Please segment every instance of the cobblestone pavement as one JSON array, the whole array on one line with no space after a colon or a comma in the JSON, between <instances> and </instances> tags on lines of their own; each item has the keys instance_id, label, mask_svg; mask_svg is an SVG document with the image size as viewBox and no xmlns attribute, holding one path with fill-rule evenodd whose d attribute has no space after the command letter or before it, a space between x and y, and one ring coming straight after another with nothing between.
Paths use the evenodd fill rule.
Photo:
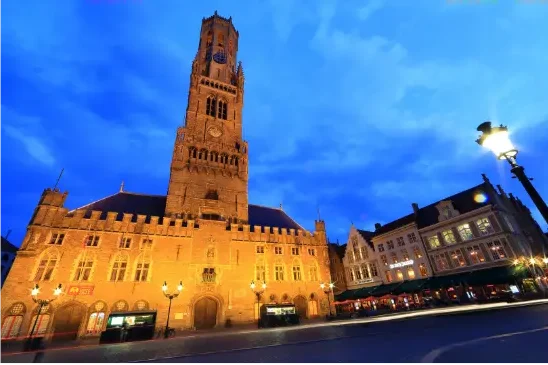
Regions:
<instances>
[{"instance_id":1,"label":"cobblestone pavement","mask_svg":"<svg viewBox=\"0 0 548 365\"><path fill-rule=\"evenodd\" d=\"M483 361L512 361L527 349L527 358L541 362L548 360L546 353L539 344L548 342L548 304L537 306L485 311L447 316L429 316L398 320L350 322L281 328L257 331L221 332L210 335L198 335L162 340L46 351L39 360L43 362L113 362L136 361L186 362L408 362L417 362L426 359L432 361L476 361L476 356L480 356ZM36 354L26 353L14 355L2 354L2 362L32 362ZM447 347L475 339L532 330L536 331L464 344L456 347Z\"/></svg>"}]
</instances>

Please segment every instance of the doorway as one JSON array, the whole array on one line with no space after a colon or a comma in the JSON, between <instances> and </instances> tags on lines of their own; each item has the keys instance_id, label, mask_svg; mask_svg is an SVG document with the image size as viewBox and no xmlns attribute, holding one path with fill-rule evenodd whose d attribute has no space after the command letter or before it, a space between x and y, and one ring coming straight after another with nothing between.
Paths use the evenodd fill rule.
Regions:
<instances>
[{"instance_id":1,"label":"doorway","mask_svg":"<svg viewBox=\"0 0 548 365\"><path fill-rule=\"evenodd\" d=\"M53 339L55 341L67 341L76 340L78 337L78 331L81 323L84 316L85 310L83 306L76 304L70 304L61 308L55 312L53 327L54 328Z\"/></svg>"},{"instance_id":2,"label":"doorway","mask_svg":"<svg viewBox=\"0 0 548 365\"><path fill-rule=\"evenodd\" d=\"M217 302L213 299L209 297L205 297L196 302L194 309L194 327L197 329L209 329L214 328L217 322Z\"/></svg>"},{"instance_id":3,"label":"doorway","mask_svg":"<svg viewBox=\"0 0 548 365\"><path fill-rule=\"evenodd\" d=\"M307 317L307 301L305 297L298 295L300 296L295 297L294 299L294 303L297 313L300 317L302 319L308 318Z\"/></svg>"}]
</instances>

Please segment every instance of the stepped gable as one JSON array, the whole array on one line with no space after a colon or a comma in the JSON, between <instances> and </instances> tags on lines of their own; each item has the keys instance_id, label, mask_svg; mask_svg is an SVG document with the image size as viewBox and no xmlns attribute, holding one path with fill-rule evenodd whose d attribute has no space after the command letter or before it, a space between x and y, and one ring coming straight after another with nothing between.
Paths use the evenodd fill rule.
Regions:
<instances>
[{"instance_id":1,"label":"stepped gable","mask_svg":"<svg viewBox=\"0 0 548 365\"><path fill-rule=\"evenodd\" d=\"M165 209L167 196L149 195L125 192L119 192L115 194L101 199L68 212L70 216L77 210L86 210L85 218L89 218L93 210L102 212L100 219L106 219L107 212L118 212L117 220L121 220L124 213L129 214L133 214L133 221L135 221L137 215L147 215L146 224L150 221L151 216L163 217ZM248 207L249 226L263 226L300 230L307 231L291 218L282 210L278 208L273 208L250 204Z\"/></svg>"},{"instance_id":2,"label":"stepped gable","mask_svg":"<svg viewBox=\"0 0 548 365\"><path fill-rule=\"evenodd\" d=\"M364 239L373 251L375 250L374 247L373 243L371 239L374 237L375 233L375 232L364 230L357 229L358 232Z\"/></svg>"}]
</instances>

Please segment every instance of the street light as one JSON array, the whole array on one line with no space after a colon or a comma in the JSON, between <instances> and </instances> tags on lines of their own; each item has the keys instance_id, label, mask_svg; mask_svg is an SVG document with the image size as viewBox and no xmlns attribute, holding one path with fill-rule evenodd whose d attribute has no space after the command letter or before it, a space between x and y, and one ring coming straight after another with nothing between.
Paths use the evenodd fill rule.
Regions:
<instances>
[{"instance_id":1,"label":"street light","mask_svg":"<svg viewBox=\"0 0 548 365\"><path fill-rule=\"evenodd\" d=\"M40 291L38 284L35 284L34 288L31 290L31 294L33 301L39 305L37 315L29 335L29 340L30 342L33 336L41 313L44 306L48 306L51 302L58 298L62 291L62 286L60 283L54 290L54 297L50 299L42 299L38 298Z\"/></svg>"},{"instance_id":2,"label":"street light","mask_svg":"<svg viewBox=\"0 0 548 365\"><path fill-rule=\"evenodd\" d=\"M169 323L170 311L173 298L177 298L183 289L183 285L181 280L177 288L177 292L169 294L167 291L168 289L167 283L165 280L162 289L164 296L169 299L168 315L167 316L166 327L164 333L164 338L168 338L169 336Z\"/></svg>"},{"instance_id":3,"label":"street light","mask_svg":"<svg viewBox=\"0 0 548 365\"><path fill-rule=\"evenodd\" d=\"M252 279L250 286L251 289L256 296L257 300L257 305L258 323L259 326L260 322L260 310L259 312L260 300L261 296L265 291L267 287L266 282L263 282L262 286L261 284L261 289L256 289L256 285L254 281Z\"/></svg>"},{"instance_id":4,"label":"street light","mask_svg":"<svg viewBox=\"0 0 548 365\"><path fill-rule=\"evenodd\" d=\"M486 121L478 126L477 130L483 134L475 141L480 145L488 148L494 152L498 159L506 159L512 167L511 171L519 180L531 198L533 202L540 212L546 222L548 223L548 207L546 203L531 183L531 179L527 177L522 166L518 165L516 158L518 151L512 143L508 134L508 127L501 125L498 127L492 127L490 121Z\"/></svg>"},{"instance_id":5,"label":"street light","mask_svg":"<svg viewBox=\"0 0 548 365\"><path fill-rule=\"evenodd\" d=\"M334 285L333 283L329 283L327 286L325 283L321 283L320 286L321 288L327 296L328 300L329 312L329 316L332 316L332 312L331 308L330 297L331 292L333 291Z\"/></svg>"}]
</instances>

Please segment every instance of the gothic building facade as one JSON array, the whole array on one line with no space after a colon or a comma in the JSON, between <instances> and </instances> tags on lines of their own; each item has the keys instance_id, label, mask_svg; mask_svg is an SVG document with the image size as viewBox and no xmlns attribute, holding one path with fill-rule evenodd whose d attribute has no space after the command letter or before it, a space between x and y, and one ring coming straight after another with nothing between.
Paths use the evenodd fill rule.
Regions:
<instances>
[{"instance_id":1,"label":"gothic building facade","mask_svg":"<svg viewBox=\"0 0 548 365\"><path fill-rule=\"evenodd\" d=\"M328 298L320 288L321 283L330 281L328 248L324 221L316 221L313 233L304 229L280 209L248 204L248 145L242 134L243 120L244 74L242 64L237 59L239 35L230 18L224 18L216 14L202 21L198 52L193 62L185 124L177 130L166 196L131 193L124 190L71 211L65 205L68 193L53 189L44 190L29 224L26 235L2 290L2 339L27 335L36 319L38 324L34 332L55 337L99 336L111 313L156 311L158 328L166 323L169 301L161 290L165 281L171 293L181 281L184 289L172 303L169 325L177 329L194 328L210 328L254 320L257 315L256 297L250 286L251 280L266 285L261 302L294 303L302 318L328 314ZM50 298L58 285L62 284L63 294L40 312L29 292L36 283L41 287L39 297Z\"/></svg>"}]
</instances>

